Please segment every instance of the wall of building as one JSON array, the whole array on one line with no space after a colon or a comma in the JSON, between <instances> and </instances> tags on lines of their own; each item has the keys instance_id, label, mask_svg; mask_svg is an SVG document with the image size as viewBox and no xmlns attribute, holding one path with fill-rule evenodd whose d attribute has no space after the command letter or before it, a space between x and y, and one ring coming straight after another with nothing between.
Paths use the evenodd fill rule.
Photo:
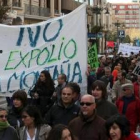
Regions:
<instances>
[{"instance_id":1,"label":"wall of building","mask_svg":"<svg viewBox=\"0 0 140 140\"><path fill-rule=\"evenodd\" d=\"M125 24L125 27L128 28L140 28L140 6L139 4L135 4L129 3L131 4L113 4L113 9L115 12L115 17L122 22L126 23Z\"/></svg>"}]
</instances>

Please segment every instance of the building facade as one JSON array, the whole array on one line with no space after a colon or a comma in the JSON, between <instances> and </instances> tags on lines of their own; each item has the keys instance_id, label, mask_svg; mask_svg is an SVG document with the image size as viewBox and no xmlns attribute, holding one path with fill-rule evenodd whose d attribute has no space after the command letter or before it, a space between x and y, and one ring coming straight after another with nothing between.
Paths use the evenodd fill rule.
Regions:
<instances>
[{"instance_id":1,"label":"building facade","mask_svg":"<svg viewBox=\"0 0 140 140\"><path fill-rule=\"evenodd\" d=\"M132 0L132 2L140 3L140 0Z\"/></svg>"},{"instance_id":2,"label":"building facade","mask_svg":"<svg viewBox=\"0 0 140 140\"><path fill-rule=\"evenodd\" d=\"M21 18L22 19L24 24L29 24L36 23L42 21L48 20L48 19L60 16L64 14L66 14L72 11L78 7L81 3L77 1L69 0L1 0L3 3L3 5L7 5L11 7L10 13L14 13L18 14L16 16Z\"/></svg>"},{"instance_id":3,"label":"building facade","mask_svg":"<svg viewBox=\"0 0 140 140\"><path fill-rule=\"evenodd\" d=\"M123 4L112 4L113 9L115 14L115 19L119 20L120 22L124 23L126 29L127 28L140 28L140 5L135 3L131 3L127 4L121 3Z\"/></svg>"},{"instance_id":4,"label":"building facade","mask_svg":"<svg viewBox=\"0 0 140 140\"><path fill-rule=\"evenodd\" d=\"M22 19L24 24L30 24L46 20L50 18L57 17L57 16L61 16L61 5L62 0L0 0L3 1L3 5L7 5L10 6L10 16L13 12L14 13L18 14L16 16L21 18Z\"/></svg>"},{"instance_id":5,"label":"building facade","mask_svg":"<svg viewBox=\"0 0 140 140\"><path fill-rule=\"evenodd\" d=\"M99 39L99 44L98 49L99 53L103 53L105 51L106 47L106 38L107 32L112 30L112 17L113 13L112 9L112 5L111 3L107 3L107 0L94 0L94 4L93 7L95 10L94 17L94 26L99 26L103 27L102 36L103 34L102 38ZM98 9L101 11L99 12L95 12L97 11L96 9Z\"/></svg>"}]
</instances>

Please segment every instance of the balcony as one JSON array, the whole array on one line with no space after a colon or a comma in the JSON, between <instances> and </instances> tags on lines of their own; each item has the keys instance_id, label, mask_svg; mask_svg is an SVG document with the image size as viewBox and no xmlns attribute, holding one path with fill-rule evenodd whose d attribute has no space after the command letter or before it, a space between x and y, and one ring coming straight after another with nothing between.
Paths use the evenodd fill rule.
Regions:
<instances>
[{"instance_id":1,"label":"balcony","mask_svg":"<svg viewBox=\"0 0 140 140\"><path fill-rule=\"evenodd\" d=\"M13 2L12 5L14 7L21 7L21 3L19 2Z\"/></svg>"},{"instance_id":2,"label":"balcony","mask_svg":"<svg viewBox=\"0 0 140 140\"><path fill-rule=\"evenodd\" d=\"M50 9L49 8L45 8L31 5L25 4L25 14L30 15L40 16L45 17L49 17L50 15Z\"/></svg>"}]
</instances>

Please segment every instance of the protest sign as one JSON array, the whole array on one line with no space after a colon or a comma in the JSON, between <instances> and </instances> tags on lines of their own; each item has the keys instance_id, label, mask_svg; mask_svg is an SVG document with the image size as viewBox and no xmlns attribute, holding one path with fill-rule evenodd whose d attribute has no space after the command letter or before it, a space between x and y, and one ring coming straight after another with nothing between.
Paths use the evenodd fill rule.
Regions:
<instances>
[{"instance_id":1,"label":"protest sign","mask_svg":"<svg viewBox=\"0 0 140 140\"><path fill-rule=\"evenodd\" d=\"M139 61L133 71L133 74L138 75L140 75L140 63Z\"/></svg>"},{"instance_id":2,"label":"protest sign","mask_svg":"<svg viewBox=\"0 0 140 140\"><path fill-rule=\"evenodd\" d=\"M118 53L123 52L121 53L125 55L126 53L129 57L130 55L130 53L133 52L134 54L138 54L140 50L140 47L128 45L129 44L120 44L119 46Z\"/></svg>"},{"instance_id":3,"label":"protest sign","mask_svg":"<svg viewBox=\"0 0 140 140\"><path fill-rule=\"evenodd\" d=\"M39 23L35 24L29 25L14 26L0 25L0 40L1 44L0 49L2 53L0 55L0 95L6 96L10 92L20 89L24 89L27 90L35 84L38 78L41 71L44 70L48 70L51 74L53 80L57 80L58 74L65 73L69 82L77 82L81 86L81 90L85 90L86 86L86 77L85 72L87 68L87 52L86 15L86 4L83 4L74 11L69 14L62 17Z\"/></svg>"},{"instance_id":4,"label":"protest sign","mask_svg":"<svg viewBox=\"0 0 140 140\"><path fill-rule=\"evenodd\" d=\"M88 53L88 64L90 64L91 68L97 68L99 65L98 59L97 50L96 44L93 45L93 46L89 48Z\"/></svg>"}]
</instances>

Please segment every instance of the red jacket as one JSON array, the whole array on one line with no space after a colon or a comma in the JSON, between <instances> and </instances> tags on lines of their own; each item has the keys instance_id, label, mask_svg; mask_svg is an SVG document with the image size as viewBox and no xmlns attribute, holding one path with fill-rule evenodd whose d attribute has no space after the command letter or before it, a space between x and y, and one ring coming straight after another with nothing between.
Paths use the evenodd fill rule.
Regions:
<instances>
[{"instance_id":1,"label":"red jacket","mask_svg":"<svg viewBox=\"0 0 140 140\"><path fill-rule=\"evenodd\" d=\"M133 100L128 104L125 115L126 117L130 122L130 127L131 131L132 131L136 132L136 128L137 126L140 122L140 98L139 100L136 96L134 99L135 100ZM122 114L124 104L123 97L122 97L118 99L116 103L116 105L120 114Z\"/></svg>"},{"instance_id":2,"label":"red jacket","mask_svg":"<svg viewBox=\"0 0 140 140\"><path fill-rule=\"evenodd\" d=\"M135 132L131 132L129 136L123 138L120 140L140 140L134 133ZM111 140L111 139L110 138L110 140Z\"/></svg>"},{"instance_id":3,"label":"red jacket","mask_svg":"<svg viewBox=\"0 0 140 140\"><path fill-rule=\"evenodd\" d=\"M134 82L133 86L134 84L134 91L135 97L136 95L139 99L140 98L139 93L139 84L136 82Z\"/></svg>"}]
</instances>

